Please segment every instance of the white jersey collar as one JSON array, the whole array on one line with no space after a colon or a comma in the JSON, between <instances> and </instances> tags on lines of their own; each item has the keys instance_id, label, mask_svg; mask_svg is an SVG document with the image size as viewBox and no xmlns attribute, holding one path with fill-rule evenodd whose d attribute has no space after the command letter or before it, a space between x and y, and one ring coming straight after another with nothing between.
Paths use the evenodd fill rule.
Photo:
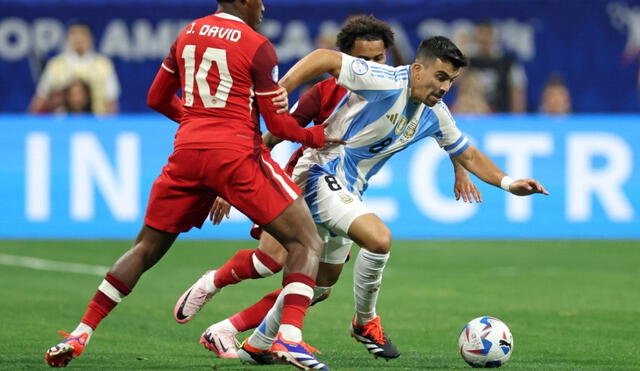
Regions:
<instances>
[{"instance_id":1,"label":"white jersey collar","mask_svg":"<svg viewBox=\"0 0 640 371\"><path fill-rule=\"evenodd\" d=\"M220 11L214 13L214 17L215 16L225 19L237 21L244 23L245 23L242 19L236 16Z\"/></svg>"}]
</instances>

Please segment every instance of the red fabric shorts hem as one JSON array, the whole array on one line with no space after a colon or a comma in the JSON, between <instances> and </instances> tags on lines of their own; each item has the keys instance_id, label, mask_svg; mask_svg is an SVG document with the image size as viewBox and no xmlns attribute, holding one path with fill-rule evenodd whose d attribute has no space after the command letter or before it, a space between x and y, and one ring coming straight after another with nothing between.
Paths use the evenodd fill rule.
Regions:
<instances>
[{"instance_id":1,"label":"red fabric shorts hem","mask_svg":"<svg viewBox=\"0 0 640 371\"><path fill-rule=\"evenodd\" d=\"M218 195L222 197L257 224L265 225L271 222L285 210L301 193L300 189L271 158L270 153L262 148L255 148L245 151L234 149L219 148L215 149L194 150L186 149L175 151L152 186L144 222L153 228L172 233L188 232L192 227L200 228L206 220L213 202Z\"/></svg>"}]
</instances>

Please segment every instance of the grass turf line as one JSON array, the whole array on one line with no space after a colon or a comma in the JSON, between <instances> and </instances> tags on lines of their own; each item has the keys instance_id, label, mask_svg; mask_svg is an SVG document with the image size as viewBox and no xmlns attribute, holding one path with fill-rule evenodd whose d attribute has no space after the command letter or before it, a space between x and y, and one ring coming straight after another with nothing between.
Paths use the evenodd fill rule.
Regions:
<instances>
[{"instance_id":1,"label":"grass turf line","mask_svg":"<svg viewBox=\"0 0 640 371\"><path fill-rule=\"evenodd\" d=\"M353 313L352 284L352 262L348 263L330 299L310 309L305 325L305 340L324 352L319 359L338 370L368 370L467 369L457 351L457 336L465 322L480 315L493 315L505 321L514 333L515 347L513 357L505 367L512 369L623 370L640 369L640 336L636 328L640 315L640 286L637 267L640 260L640 241L399 241L395 244L385 273L378 307L385 329L403 354L399 359L387 362L372 357L348 335L348 325ZM179 241L161 262L143 277L133 292L102 324L84 354L70 365L73 369L146 370L232 370L255 369L233 360L220 360L197 343L201 332L210 324L234 313L280 285L281 275L227 288L212 300L195 319L185 325L177 325L172 318L173 306L179 295L205 270L220 265L239 248L255 248L254 242L213 242ZM13 370L46 368L43 359L44 351L56 342L58 328L69 332L77 324L100 281L99 277L80 274L42 271L0 265L3 302L0 313L2 319L0 368ZM0 241L0 253L87 264L109 265L128 248L129 242L113 241ZM266 370L291 369L285 366L271 366Z\"/></svg>"}]
</instances>

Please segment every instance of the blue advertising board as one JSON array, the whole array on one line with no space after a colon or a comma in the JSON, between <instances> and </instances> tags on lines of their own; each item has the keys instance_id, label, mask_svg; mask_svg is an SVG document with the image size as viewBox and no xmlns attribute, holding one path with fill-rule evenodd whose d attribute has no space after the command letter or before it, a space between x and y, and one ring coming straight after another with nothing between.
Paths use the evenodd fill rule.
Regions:
<instances>
[{"instance_id":1,"label":"blue advertising board","mask_svg":"<svg viewBox=\"0 0 640 371\"><path fill-rule=\"evenodd\" d=\"M485 238L601 238L640 239L640 116L593 115L561 118L533 116L458 117L458 125L478 147L512 177L533 177L541 181L550 192L549 196L516 197L474 178L482 193L484 202L477 204L466 204L453 198L453 170L447 155L429 138L394 156L374 179L365 196L365 202L389 225L396 239L444 238L449 239ZM0 138L0 206L0 238L133 238L141 225L150 188L172 150L172 140L177 125L157 115L128 115L110 118L76 117L34 117L15 115L0 116L0 124L3 134ZM236 212L220 226L205 225L202 230L193 230L184 236L190 238L247 239L250 223L246 217ZM296 145L284 142L273 155L283 163Z\"/></svg>"}]
</instances>

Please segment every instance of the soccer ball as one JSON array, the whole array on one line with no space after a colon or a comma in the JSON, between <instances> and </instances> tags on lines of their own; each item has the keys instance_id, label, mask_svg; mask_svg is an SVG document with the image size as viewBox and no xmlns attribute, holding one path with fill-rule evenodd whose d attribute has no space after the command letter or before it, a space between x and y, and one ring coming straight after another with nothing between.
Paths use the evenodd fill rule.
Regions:
<instances>
[{"instance_id":1,"label":"soccer ball","mask_svg":"<svg viewBox=\"0 0 640 371\"><path fill-rule=\"evenodd\" d=\"M482 368L488 368L499 367L510 359L513 349L513 337L509 329L505 323L495 317L486 316L476 318L467 323L460 335L458 341L461 356L467 363L473 367Z\"/></svg>"}]
</instances>

